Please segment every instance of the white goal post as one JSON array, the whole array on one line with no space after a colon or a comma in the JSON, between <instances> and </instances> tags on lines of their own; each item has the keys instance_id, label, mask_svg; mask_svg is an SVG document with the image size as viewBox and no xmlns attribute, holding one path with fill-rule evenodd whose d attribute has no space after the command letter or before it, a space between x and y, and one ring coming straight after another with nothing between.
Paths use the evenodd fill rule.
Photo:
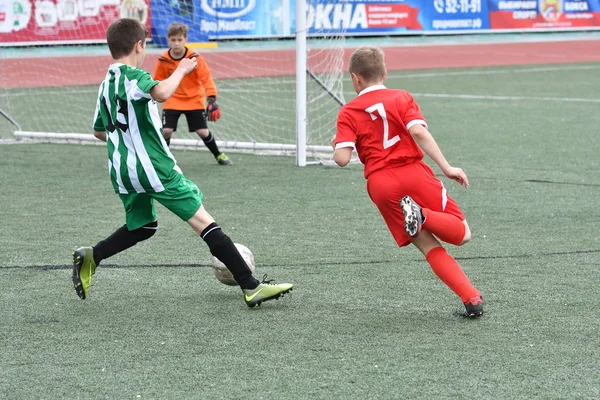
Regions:
<instances>
[{"instance_id":1,"label":"white goal post","mask_svg":"<svg viewBox=\"0 0 600 400\"><path fill-rule=\"evenodd\" d=\"M296 144L297 148L296 159L297 166L306 166L307 161L306 152L306 125L307 112L306 108L307 96L306 90L307 60L307 44L306 7L306 0L297 0L296 5Z\"/></svg>"}]
</instances>

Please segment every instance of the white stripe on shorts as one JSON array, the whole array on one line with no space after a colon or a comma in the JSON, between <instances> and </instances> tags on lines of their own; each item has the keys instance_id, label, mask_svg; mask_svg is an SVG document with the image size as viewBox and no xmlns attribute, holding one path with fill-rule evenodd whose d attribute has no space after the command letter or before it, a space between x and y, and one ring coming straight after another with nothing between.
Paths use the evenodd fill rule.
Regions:
<instances>
[{"instance_id":1,"label":"white stripe on shorts","mask_svg":"<svg viewBox=\"0 0 600 400\"><path fill-rule=\"evenodd\" d=\"M442 187L442 211L446 211L445 210L447 203L447 191L443 184L444 183L441 183Z\"/></svg>"}]
</instances>

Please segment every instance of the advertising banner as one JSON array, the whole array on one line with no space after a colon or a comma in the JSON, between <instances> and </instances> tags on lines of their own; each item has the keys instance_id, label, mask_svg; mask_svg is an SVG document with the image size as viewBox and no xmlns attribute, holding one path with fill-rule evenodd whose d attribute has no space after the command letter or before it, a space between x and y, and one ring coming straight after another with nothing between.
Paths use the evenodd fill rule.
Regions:
<instances>
[{"instance_id":1,"label":"advertising banner","mask_svg":"<svg viewBox=\"0 0 600 400\"><path fill-rule=\"evenodd\" d=\"M600 2L596 0L489 0L490 6L490 24L492 29L541 29L564 28L593 27L600 27Z\"/></svg>"},{"instance_id":2,"label":"advertising banner","mask_svg":"<svg viewBox=\"0 0 600 400\"><path fill-rule=\"evenodd\" d=\"M151 20L150 15L149 0L40 0L36 1L28 0L0 0L0 45L95 43L104 42L106 29L111 22L122 17L129 17L138 19L150 29Z\"/></svg>"},{"instance_id":3,"label":"advertising banner","mask_svg":"<svg viewBox=\"0 0 600 400\"><path fill-rule=\"evenodd\" d=\"M487 0L354 0L307 0L307 24L309 28L308 36L317 36L321 34L345 33L349 35L377 35L409 32L467 30L489 29L488 7ZM296 0L152 0L152 7L156 40L161 41L161 37L166 36L166 28L173 19L186 23L192 27L189 40L193 42L207 39L288 37L293 36L295 31Z\"/></svg>"},{"instance_id":4,"label":"advertising banner","mask_svg":"<svg viewBox=\"0 0 600 400\"><path fill-rule=\"evenodd\" d=\"M404 1L376 0L350 0L337 2L339 4L323 4L331 2L323 1L310 2L307 21L309 28L309 34L327 33L341 26L346 33L352 35L371 35L426 31L478 30L489 28L486 0L408 0Z\"/></svg>"},{"instance_id":5,"label":"advertising banner","mask_svg":"<svg viewBox=\"0 0 600 400\"><path fill-rule=\"evenodd\" d=\"M212 39L249 38L272 38L291 37L295 34L296 0L0 0L0 46L30 44L60 44L104 42L107 24L120 17L135 17L152 28L153 40L160 45L166 45L167 26L174 21L183 22L190 26L189 42L202 42ZM309 37L323 34L368 35L388 35L412 33L431 33L506 30L600 28L600 0L328 0L307 0L307 21Z\"/></svg>"},{"instance_id":6,"label":"advertising banner","mask_svg":"<svg viewBox=\"0 0 600 400\"><path fill-rule=\"evenodd\" d=\"M161 45L166 45L167 29L169 24L176 21L186 24L191 28L187 39L191 42L203 42L209 39L232 38L254 38L289 37L294 34L293 25L295 14L295 0L152 0L153 24L154 41Z\"/></svg>"}]
</instances>

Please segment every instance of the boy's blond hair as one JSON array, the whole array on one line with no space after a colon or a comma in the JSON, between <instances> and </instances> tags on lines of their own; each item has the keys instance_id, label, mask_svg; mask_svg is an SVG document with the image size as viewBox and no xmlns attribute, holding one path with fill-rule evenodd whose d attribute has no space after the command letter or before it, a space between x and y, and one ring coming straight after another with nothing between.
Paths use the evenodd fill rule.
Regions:
<instances>
[{"instance_id":1,"label":"boy's blond hair","mask_svg":"<svg viewBox=\"0 0 600 400\"><path fill-rule=\"evenodd\" d=\"M107 30L106 34L107 42L111 55L115 60L129 55L133 50L137 42L141 40L144 45L148 32L147 28L136 19L128 18L122 18L111 23Z\"/></svg>"},{"instance_id":2,"label":"boy's blond hair","mask_svg":"<svg viewBox=\"0 0 600 400\"><path fill-rule=\"evenodd\" d=\"M349 66L349 72L359 76L368 82L382 81L386 73L386 70L384 56L384 52L378 48L365 46L357 49L351 55Z\"/></svg>"},{"instance_id":3,"label":"boy's blond hair","mask_svg":"<svg viewBox=\"0 0 600 400\"><path fill-rule=\"evenodd\" d=\"M168 28L168 37L176 36L181 34L182 35L186 38L187 38L188 30L189 30L188 26L182 23L177 22L171 23Z\"/></svg>"}]
</instances>

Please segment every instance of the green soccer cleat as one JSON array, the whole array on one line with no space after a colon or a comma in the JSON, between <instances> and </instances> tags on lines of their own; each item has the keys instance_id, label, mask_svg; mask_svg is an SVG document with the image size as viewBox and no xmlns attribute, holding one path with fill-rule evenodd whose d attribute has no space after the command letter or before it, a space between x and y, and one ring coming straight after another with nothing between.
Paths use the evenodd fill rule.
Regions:
<instances>
[{"instance_id":1,"label":"green soccer cleat","mask_svg":"<svg viewBox=\"0 0 600 400\"><path fill-rule=\"evenodd\" d=\"M82 247L77 249L73 253L73 265L72 278L75 290L78 296L82 299L86 299L90 285L92 276L95 272L96 266L93 256L93 247Z\"/></svg>"},{"instance_id":2,"label":"green soccer cleat","mask_svg":"<svg viewBox=\"0 0 600 400\"><path fill-rule=\"evenodd\" d=\"M266 275L265 275L262 282L254 289L243 289L244 299L248 307L252 308L256 306L260 306L262 302L277 299L292 290L293 285L288 283L278 284L271 284L272 280L266 280Z\"/></svg>"},{"instance_id":3,"label":"green soccer cleat","mask_svg":"<svg viewBox=\"0 0 600 400\"><path fill-rule=\"evenodd\" d=\"M219 165L232 165L232 161L230 160L228 156L223 153L222 153L215 157Z\"/></svg>"}]
</instances>

